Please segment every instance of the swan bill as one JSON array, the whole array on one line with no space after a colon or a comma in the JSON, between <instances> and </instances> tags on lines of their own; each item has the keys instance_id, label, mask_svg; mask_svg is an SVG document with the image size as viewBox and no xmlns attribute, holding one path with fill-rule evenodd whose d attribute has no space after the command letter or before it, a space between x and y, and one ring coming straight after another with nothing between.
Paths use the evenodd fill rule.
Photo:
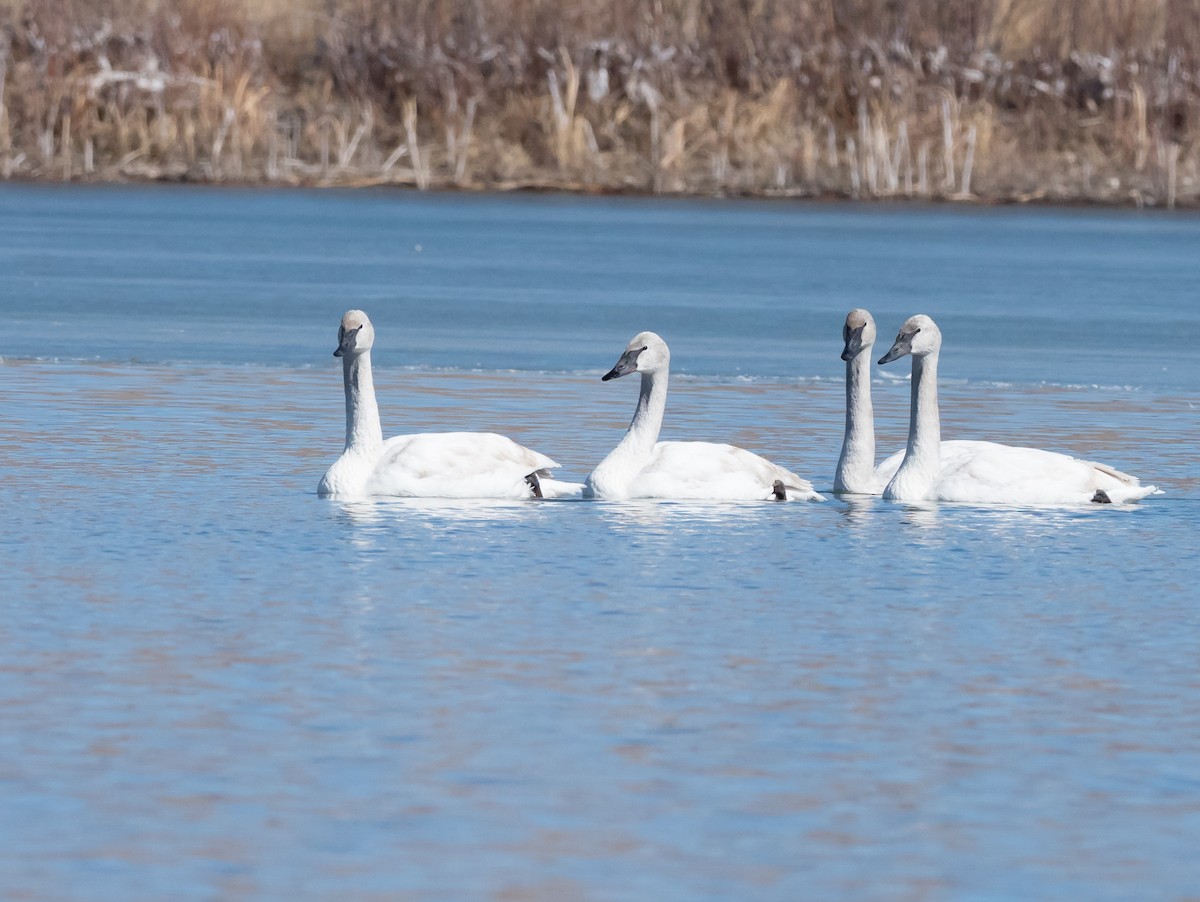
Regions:
<instances>
[{"instance_id":1,"label":"swan bill","mask_svg":"<svg viewBox=\"0 0 1200 902\"><path fill-rule=\"evenodd\" d=\"M602 377L602 381L608 381L637 371L637 366L638 356L647 348L643 347L641 348L627 350L620 358L614 367Z\"/></svg>"},{"instance_id":2,"label":"swan bill","mask_svg":"<svg viewBox=\"0 0 1200 902\"><path fill-rule=\"evenodd\" d=\"M339 346L332 354L336 357L342 357L354 351L356 346L357 337L363 326L361 325L356 328L347 330L343 327L339 327Z\"/></svg>"},{"instance_id":3,"label":"swan bill","mask_svg":"<svg viewBox=\"0 0 1200 902\"><path fill-rule=\"evenodd\" d=\"M920 332L920 328L907 332L901 332L897 337L892 347L878 362L880 365L885 364L910 354L912 350L912 344L914 337Z\"/></svg>"},{"instance_id":4,"label":"swan bill","mask_svg":"<svg viewBox=\"0 0 1200 902\"><path fill-rule=\"evenodd\" d=\"M861 351L863 347L863 333L865 328L865 324L852 329L847 326L844 330L845 346L841 356L842 360L848 362L858 355Z\"/></svg>"}]
</instances>

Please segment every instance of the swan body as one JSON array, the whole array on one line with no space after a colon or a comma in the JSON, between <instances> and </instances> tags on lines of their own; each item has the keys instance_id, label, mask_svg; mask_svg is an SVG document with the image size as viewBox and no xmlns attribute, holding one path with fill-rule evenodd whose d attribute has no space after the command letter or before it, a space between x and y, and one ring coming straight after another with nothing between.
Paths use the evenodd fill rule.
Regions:
<instances>
[{"instance_id":1,"label":"swan body","mask_svg":"<svg viewBox=\"0 0 1200 902\"><path fill-rule=\"evenodd\" d=\"M327 472L320 485L319 494L343 497L374 496L523 499L533 497L532 486L526 477L536 475L544 497L559 497L558 487L570 485L547 478L557 462L500 434L488 433L452 432L402 435L385 440L372 454L346 452Z\"/></svg>"},{"instance_id":2,"label":"swan body","mask_svg":"<svg viewBox=\"0 0 1200 902\"><path fill-rule=\"evenodd\" d=\"M370 356L374 338L373 326L364 312L351 309L342 318L336 355L342 358L346 403L346 441L343 453L326 472L319 485L318 494L346 498L380 495L410 497L517 499L579 495L583 486L549 479L550 472L558 463L499 434L459 432L409 434L383 440L373 383Z\"/></svg>"},{"instance_id":3,"label":"swan body","mask_svg":"<svg viewBox=\"0 0 1200 902\"><path fill-rule=\"evenodd\" d=\"M909 354L913 359L909 439L902 458L882 493L888 500L1023 504L1118 503L1136 501L1159 490L1111 467L1054 452L981 441L941 442L937 394L937 366L942 334L930 317L918 314L905 322L891 350L878 363L884 364ZM882 472L898 455L894 455L877 468Z\"/></svg>"},{"instance_id":4,"label":"swan body","mask_svg":"<svg viewBox=\"0 0 1200 902\"><path fill-rule=\"evenodd\" d=\"M585 485L583 497L613 500L644 498L700 500L824 500L805 479L753 453L733 445L702 442L657 442L665 409L670 354L666 342L653 332L644 332L634 337L614 368L601 378L605 381L635 372L642 374L639 401L631 424L620 444L593 470Z\"/></svg>"}]
</instances>

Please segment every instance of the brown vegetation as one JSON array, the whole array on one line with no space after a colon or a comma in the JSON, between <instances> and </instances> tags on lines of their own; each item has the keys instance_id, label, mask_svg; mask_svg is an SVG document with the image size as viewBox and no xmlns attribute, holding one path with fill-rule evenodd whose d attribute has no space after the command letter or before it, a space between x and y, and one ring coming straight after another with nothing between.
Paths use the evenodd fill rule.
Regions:
<instances>
[{"instance_id":1,"label":"brown vegetation","mask_svg":"<svg viewBox=\"0 0 1200 902\"><path fill-rule=\"evenodd\" d=\"M299 184L389 183L480 188L547 187L585 190L888 197L1081 200L1161 204L1200 203L1200 0L605 0L0 0L0 175L6 178L231 180Z\"/></svg>"}]
</instances>

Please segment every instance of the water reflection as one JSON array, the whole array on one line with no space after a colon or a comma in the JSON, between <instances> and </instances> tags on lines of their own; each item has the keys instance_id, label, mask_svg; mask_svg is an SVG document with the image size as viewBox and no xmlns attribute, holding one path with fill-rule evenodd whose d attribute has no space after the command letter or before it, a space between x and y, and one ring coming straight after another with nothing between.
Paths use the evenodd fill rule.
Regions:
<instances>
[{"instance_id":1,"label":"water reflection","mask_svg":"<svg viewBox=\"0 0 1200 902\"><path fill-rule=\"evenodd\" d=\"M735 502L721 501L638 499L627 501L599 501L593 503L605 523L618 531L633 530L641 532L648 530L656 532L673 531L695 532L732 524L761 521L786 508L794 509L805 505L760 501Z\"/></svg>"},{"instance_id":2,"label":"water reflection","mask_svg":"<svg viewBox=\"0 0 1200 902\"><path fill-rule=\"evenodd\" d=\"M937 502L907 502L903 504L904 510L904 523L922 529L933 529L938 527L940 509Z\"/></svg>"},{"instance_id":3,"label":"water reflection","mask_svg":"<svg viewBox=\"0 0 1200 902\"><path fill-rule=\"evenodd\" d=\"M842 502L836 506L843 519L843 525L858 527L864 526L871 522L877 507L882 503L879 496L852 494L835 495L836 502Z\"/></svg>"},{"instance_id":4,"label":"water reflection","mask_svg":"<svg viewBox=\"0 0 1200 902\"><path fill-rule=\"evenodd\" d=\"M539 504L535 502L479 499L401 498L378 497L365 499L347 500L331 499L327 502L336 506L343 521L357 527L378 527L397 522L417 522L430 525L447 524L511 522L518 521L529 515Z\"/></svg>"}]
</instances>

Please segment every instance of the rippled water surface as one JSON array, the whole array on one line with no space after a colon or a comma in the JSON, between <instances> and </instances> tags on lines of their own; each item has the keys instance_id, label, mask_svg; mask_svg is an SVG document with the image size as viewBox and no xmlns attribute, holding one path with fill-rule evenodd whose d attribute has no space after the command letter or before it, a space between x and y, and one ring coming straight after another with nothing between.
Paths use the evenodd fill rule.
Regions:
<instances>
[{"instance_id":1,"label":"rippled water surface","mask_svg":"<svg viewBox=\"0 0 1200 902\"><path fill-rule=\"evenodd\" d=\"M493 899L1188 898L1200 893L1200 622L1196 542L1200 531L1200 220L1123 213L941 210L384 194L20 188L0 190L0 384L0 897L47 899L216 898ZM988 438L1087 454L1152 480L1166 492L1131 508L999 509L860 501L801 504L331 502L315 498L316 480L341 449L343 422L340 364L331 355L342 310L361 305L377 323L376 380L386 432L497 429L555 457L578 479L619 439L637 396L631 380L599 383L634 331L654 328L671 342L675 371L665 430L672 437L737 441L830 488L842 431L841 321L850 306L872 308L885 345L907 314L927 311L941 324L944 436ZM904 363L878 372L875 399L881 453L903 444L908 408Z\"/></svg>"}]
</instances>

